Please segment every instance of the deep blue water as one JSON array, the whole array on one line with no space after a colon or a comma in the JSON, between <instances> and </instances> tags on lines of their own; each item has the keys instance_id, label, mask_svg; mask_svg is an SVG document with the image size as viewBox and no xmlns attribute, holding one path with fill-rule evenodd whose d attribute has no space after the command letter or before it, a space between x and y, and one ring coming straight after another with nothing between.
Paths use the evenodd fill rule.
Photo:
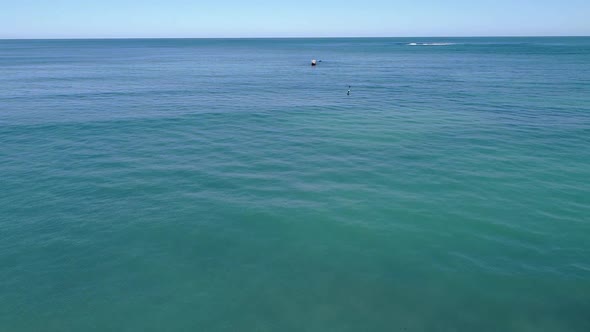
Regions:
<instances>
[{"instance_id":1,"label":"deep blue water","mask_svg":"<svg viewBox=\"0 0 590 332\"><path fill-rule=\"evenodd\" d=\"M377 38L373 39L274 39L12 40L0 40L0 331L590 331L590 38ZM309 66L312 57L321 61L316 68Z\"/></svg>"}]
</instances>

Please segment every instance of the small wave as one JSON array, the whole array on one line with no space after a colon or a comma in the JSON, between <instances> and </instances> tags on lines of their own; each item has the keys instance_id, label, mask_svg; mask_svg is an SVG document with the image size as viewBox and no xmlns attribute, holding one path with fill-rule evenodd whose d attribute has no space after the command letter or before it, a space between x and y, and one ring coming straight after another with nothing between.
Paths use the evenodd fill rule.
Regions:
<instances>
[{"instance_id":1,"label":"small wave","mask_svg":"<svg viewBox=\"0 0 590 332\"><path fill-rule=\"evenodd\" d=\"M409 43L408 46L445 46L456 45L456 43Z\"/></svg>"}]
</instances>

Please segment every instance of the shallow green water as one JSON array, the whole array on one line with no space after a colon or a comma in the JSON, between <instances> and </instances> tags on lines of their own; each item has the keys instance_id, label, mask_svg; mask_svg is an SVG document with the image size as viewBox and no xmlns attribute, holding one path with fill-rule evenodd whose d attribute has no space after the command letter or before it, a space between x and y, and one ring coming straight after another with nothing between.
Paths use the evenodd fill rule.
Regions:
<instances>
[{"instance_id":1,"label":"shallow green water","mask_svg":"<svg viewBox=\"0 0 590 332\"><path fill-rule=\"evenodd\" d=\"M6 41L0 41L0 282L0 331L589 331L590 328L590 38L440 39L423 39ZM312 56L322 60L316 69L307 65Z\"/></svg>"}]
</instances>

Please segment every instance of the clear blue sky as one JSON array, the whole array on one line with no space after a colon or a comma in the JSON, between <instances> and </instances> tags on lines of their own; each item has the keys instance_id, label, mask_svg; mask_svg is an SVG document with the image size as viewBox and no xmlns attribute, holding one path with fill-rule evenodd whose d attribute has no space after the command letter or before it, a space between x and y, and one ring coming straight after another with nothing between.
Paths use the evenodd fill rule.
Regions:
<instances>
[{"instance_id":1,"label":"clear blue sky","mask_svg":"<svg viewBox=\"0 0 590 332\"><path fill-rule=\"evenodd\" d=\"M0 38L86 38L135 37L268 37L319 36L487 36L590 35L590 0L375 0L350 1L344 0L287 0L283 1L253 0L192 0L98 0L94 1L74 0L0 0Z\"/></svg>"}]
</instances>

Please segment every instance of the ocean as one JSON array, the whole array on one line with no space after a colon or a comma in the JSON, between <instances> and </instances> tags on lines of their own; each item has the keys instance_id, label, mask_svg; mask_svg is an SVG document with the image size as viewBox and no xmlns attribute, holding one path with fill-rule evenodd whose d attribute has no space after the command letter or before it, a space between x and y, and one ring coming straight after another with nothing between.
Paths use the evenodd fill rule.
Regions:
<instances>
[{"instance_id":1,"label":"ocean","mask_svg":"<svg viewBox=\"0 0 590 332\"><path fill-rule=\"evenodd\" d=\"M0 331L590 331L590 38L173 39L99 40L0 40Z\"/></svg>"}]
</instances>

